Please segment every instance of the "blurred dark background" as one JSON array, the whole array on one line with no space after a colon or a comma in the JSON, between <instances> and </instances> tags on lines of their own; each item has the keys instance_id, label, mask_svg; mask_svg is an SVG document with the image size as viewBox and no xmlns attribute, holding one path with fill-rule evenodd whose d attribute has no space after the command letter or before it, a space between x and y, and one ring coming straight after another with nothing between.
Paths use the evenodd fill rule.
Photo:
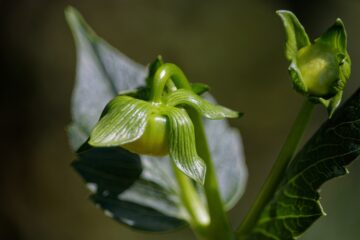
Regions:
<instances>
[{"instance_id":1,"label":"blurred dark background","mask_svg":"<svg viewBox=\"0 0 360 240\"><path fill-rule=\"evenodd\" d=\"M149 64L159 53L168 61L179 64L192 81L205 82L211 86L212 92L223 105L244 111L247 115L243 119L230 122L234 126L240 128L245 144L246 157L250 173L246 194L230 214L234 224L238 224L256 195L275 158L303 99L292 90L283 53L285 38L283 27L275 13L276 9L290 9L297 14L312 38L318 36L340 16L346 24L349 38L349 51L353 61L352 76L346 89L346 98L360 86L360 46L360 1L352 0L301 1L297 0L255 0L251 1L177 0L132 0L77 1L53 0L0 0L0 60L1 78L0 125L2 154L0 172L0 240L65 240L176 239L194 239L186 229L177 232L158 235L135 232L106 217L87 200L88 193L79 176L68 166L74 157L67 142L65 127L70 121L70 99L75 75L75 50L73 40L64 19L63 9L69 4L77 7L97 33L122 52L142 64ZM360 235L360 161L350 166L350 176L337 179L323 186L322 201L328 216L321 219L301 239L356 240ZM326 118L325 110L317 106L307 138Z\"/></svg>"}]
</instances>

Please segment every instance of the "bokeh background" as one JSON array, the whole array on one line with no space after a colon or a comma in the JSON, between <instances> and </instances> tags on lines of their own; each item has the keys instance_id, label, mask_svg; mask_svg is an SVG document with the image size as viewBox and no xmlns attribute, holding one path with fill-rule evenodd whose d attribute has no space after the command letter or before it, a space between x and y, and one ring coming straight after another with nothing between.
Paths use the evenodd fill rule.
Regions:
<instances>
[{"instance_id":1,"label":"bokeh background","mask_svg":"<svg viewBox=\"0 0 360 240\"><path fill-rule=\"evenodd\" d=\"M303 99L293 91L287 73L287 65L283 53L285 38L283 27L275 13L276 9L289 9L295 12L313 38L319 35L339 17L345 22L349 37L349 51L353 61L352 76L347 86L345 96L349 96L360 84L360 0L325 0L321 1L279 0L226 1L204 0L131 0L75 1L55 0L0 0L0 67L1 71L0 130L1 161L0 172L0 240L131 240L194 239L189 230L183 229L176 232L157 235L135 232L104 216L87 198L88 192L80 178L68 164L75 158L68 145L65 128L70 121L70 99L75 75L75 48L69 29L65 22L63 11L67 5L72 5L79 9L98 34L125 54L142 64L148 64L160 53L167 61L179 64L191 80L210 84L212 93L222 104L246 112L246 117L230 123L242 131L250 175L247 190L243 198L230 214L234 224L238 224L254 199L272 164L284 140ZM358 240L360 235L360 160L351 166L349 176L334 180L322 187L323 204L328 216L319 220L301 239ZM325 110L317 106L307 137L326 119Z\"/></svg>"}]
</instances>

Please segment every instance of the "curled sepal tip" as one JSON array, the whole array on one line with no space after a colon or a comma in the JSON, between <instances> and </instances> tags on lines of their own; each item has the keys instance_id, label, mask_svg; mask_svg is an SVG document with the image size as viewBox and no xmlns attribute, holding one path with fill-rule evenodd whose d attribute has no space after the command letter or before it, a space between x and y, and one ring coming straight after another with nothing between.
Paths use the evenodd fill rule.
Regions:
<instances>
[{"instance_id":1,"label":"curled sepal tip","mask_svg":"<svg viewBox=\"0 0 360 240\"><path fill-rule=\"evenodd\" d=\"M299 92L316 102L323 104L327 108L330 117L338 106L341 100L342 92L350 75L350 71L351 63L350 58L347 52L347 36L343 22L339 19L323 34L312 43L308 39L306 32L294 14L289 11L277 11L284 24L287 35L287 40L285 49L287 59L291 62L289 67L289 71L294 88Z\"/></svg>"},{"instance_id":2,"label":"curled sepal tip","mask_svg":"<svg viewBox=\"0 0 360 240\"><path fill-rule=\"evenodd\" d=\"M242 113L237 112L223 106L217 105L210 103L199 96L195 94L191 91L184 89L180 89L168 95L166 101L169 106L188 106L193 108L206 118L213 119L236 118L242 116Z\"/></svg>"}]
</instances>

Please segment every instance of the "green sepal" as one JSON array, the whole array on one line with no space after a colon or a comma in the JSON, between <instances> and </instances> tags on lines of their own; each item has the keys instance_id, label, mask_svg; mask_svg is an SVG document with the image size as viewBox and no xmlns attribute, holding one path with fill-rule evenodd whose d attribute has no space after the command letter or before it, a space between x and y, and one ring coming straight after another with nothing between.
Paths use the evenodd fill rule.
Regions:
<instances>
[{"instance_id":1,"label":"green sepal","mask_svg":"<svg viewBox=\"0 0 360 240\"><path fill-rule=\"evenodd\" d=\"M286 58L290 61L294 59L296 57L298 50L311 44L308 36L304 28L301 24L297 18L292 12L284 10L280 10L276 12L280 17L282 21L286 31L287 37L285 52Z\"/></svg>"},{"instance_id":2,"label":"green sepal","mask_svg":"<svg viewBox=\"0 0 360 240\"><path fill-rule=\"evenodd\" d=\"M343 54L347 54L347 36L344 25L341 19L338 18L332 26L324 33L321 36L315 40L315 43L321 43L326 44L330 47L337 50L338 51Z\"/></svg>"},{"instance_id":3,"label":"green sepal","mask_svg":"<svg viewBox=\"0 0 360 240\"><path fill-rule=\"evenodd\" d=\"M339 67L339 81L334 84L335 91L342 91L346 84L346 83L350 76L351 72L351 60L349 55L347 51L347 35L345 27L341 19L339 17L332 26L321 36L315 40L315 44L319 43L321 44L328 45L332 50L334 48L337 59Z\"/></svg>"},{"instance_id":4,"label":"green sepal","mask_svg":"<svg viewBox=\"0 0 360 240\"><path fill-rule=\"evenodd\" d=\"M180 171L181 171L185 174L199 183L203 184L205 180L206 166L204 162L198 155L196 150L195 133L193 124L190 118L185 110L173 107L168 107L164 113L168 117L170 128L170 150L169 148L170 157Z\"/></svg>"},{"instance_id":5,"label":"green sepal","mask_svg":"<svg viewBox=\"0 0 360 240\"><path fill-rule=\"evenodd\" d=\"M232 110L222 106L210 103L192 92L184 89L180 89L168 95L166 101L167 105L172 106L177 106L179 105L184 106L188 106L193 108L206 118L213 119L236 118L242 116L243 114Z\"/></svg>"},{"instance_id":6,"label":"green sepal","mask_svg":"<svg viewBox=\"0 0 360 240\"><path fill-rule=\"evenodd\" d=\"M103 112L100 120L91 132L89 142L90 145L97 147L103 147L118 146L135 141L136 140L141 137L145 129L148 118L153 108L152 105L144 101L125 96L119 96L110 101Z\"/></svg>"},{"instance_id":7,"label":"green sepal","mask_svg":"<svg viewBox=\"0 0 360 240\"><path fill-rule=\"evenodd\" d=\"M315 98L314 97L313 102L318 102L322 104L327 110L328 114L328 116L330 119L337 108L338 108L340 104L342 99L343 91L340 91L333 97L329 99L319 98Z\"/></svg>"},{"instance_id":8,"label":"green sepal","mask_svg":"<svg viewBox=\"0 0 360 240\"><path fill-rule=\"evenodd\" d=\"M305 84L302 79L301 72L297 66L296 61L296 59L294 59L291 63L288 69L290 76L292 81L293 87L297 92L304 94L306 94L308 90Z\"/></svg>"}]
</instances>

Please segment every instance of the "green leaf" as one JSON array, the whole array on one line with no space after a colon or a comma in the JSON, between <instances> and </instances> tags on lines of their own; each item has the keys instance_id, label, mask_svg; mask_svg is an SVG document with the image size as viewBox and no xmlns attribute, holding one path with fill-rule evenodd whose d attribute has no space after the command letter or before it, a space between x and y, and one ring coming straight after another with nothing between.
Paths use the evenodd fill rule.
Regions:
<instances>
[{"instance_id":1,"label":"green leaf","mask_svg":"<svg viewBox=\"0 0 360 240\"><path fill-rule=\"evenodd\" d=\"M135 141L144 133L145 129L152 107L149 103L126 96L118 96L111 101L107 106L105 110L106 114L103 114L103 116L91 132L89 143L90 145L98 147L114 146L118 146Z\"/></svg>"},{"instance_id":2,"label":"green leaf","mask_svg":"<svg viewBox=\"0 0 360 240\"><path fill-rule=\"evenodd\" d=\"M194 127L190 118L187 114L185 110L169 107L166 113L169 120L170 130L170 157L175 163L178 168L188 176L203 185L205 178L206 166L202 159L197 155L196 148Z\"/></svg>"},{"instance_id":3,"label":"green leaf","mask_svg":"<svg viewBox=\"0 0 360 240\"><path fill-rule=\"evenodd\" d=\"M133 89L144 84L146 68L134 62L110 46L95 34L76 10L69 6L65 11L67 20L72 30L75 39L77 50L77 66L76 81L72 101L72 117L73 121L68 129L69 140L75 152L88 138L92 129L97 122L106 104L120 92L126 90ZM142 171L136 183L127 189L121 188L120 199L112 199L110 204L98 196L94 199L105 212L124 224L137 229L151 231L167 231L179 227L184 224L180 203L172 204L180 199L177 196L177 188L172 175L172 169L167 158L158 158L141 155ZM118 165L128 157L121 148L100 148L102 153L119 160L108 162L107 169L118 169ZM93 174L91 181L84 177L80 168L75 167L87 183L96 183L95 179L102 181L100 175L90 171L88 174ZM87 156L94 155L94 159L101 165L106 159L92 150ZM79 160L86 165L91 163L85 158L80 155ZM129 169L124 164L124 170ZM165 195L173 201L168 201Z\"/></svg>"},{"instance_id":4,"label":"green leaf","mask_svg":"<svg viewBox=\"0 0 360 240\"><path fill-rule=\"evenodd\" d=\"M280 17L284 25L286 31L287 37L285 52L287 59L291 61L292 60L296 57L298 50L311 44L308 36L304 28L301 24L297 18L292 12L284 10L279 10L281 11L277 11L277 13Z\"/></svg>"},{"instance_id":5,"label":"green leaf","mask_svg":"<svg viewBox=\"0 0 360 240\"><path fill-rule=\"evenodd\" d=\"M173 106L181 105L193 107L197 111L207 118L212 119L236 118L243 114L221 106L212 104L192 92L185 89L180 89L170 94L169 94L166 100L168 105Z\"/></svg>"},{"instance_id":6,"label":"green leaf","mask_svg":"<svg viewBox=\"0 0 360 240\"><path fill-rule=\"evenodd\" d=\"M67 21L71 29L76 43L77 57L76 84L73 91L71 112L73 121L72 126L69 130L71 135L76 135L76 132L83 131L83 137L76 140L72 139L75 151L87 139L88 134L97 122L105 106L119 91L136 88L144 83L146 69L142 66L134 62L110 46L103 40L97 36L93 30L89 27L79 13L73 7L68 7L65 12Z\"/></svg>"},{"instance_id":7,"label":"green leaf","mask_svg":"<svg viewBox=\"0 0 360 240\"><path fill-rule=\"evenodd\" d=\"M301 72L297 65L296 60L295 58L291 63L288 69L292 82L293 88L300 93L305 94L308 92L308 89L304 82L303 83Z\"/></svg>"},{"instance_id":8,"label":"green leaf","mask_svg":"<svg viewBox=\"0 0 360 240\"><path fill-rule=\"evenodd\" d=\"M77 54L77 63L76 80L72 100L72 122L68 128L69 141L73 150L77 151L82 144L87 141L91 131L99 119L106 104L119 93L145 85L146 68L134 62L108 44L94 33L81 16L74 8L68 7L65 12L67 20L72 30L76 44ZM182 207L178 196L178 192L169 157L161 158L141 155L142 172L138 179L128 189L121 189L120 199L113 198L106 202L98 195L93 200L99 203L101 208L113 214L114 218L133 228L150 231L163 231L170 230L183 225L185 218L181 213ZM227 209L232 208L243 194L246 185L247 173L240 134L236 129L230 128L226 120L213 121L205 120L205 127L219 182L221 194ZM123 151L119 148L100 148L103 152L112 149L120 151L112 157L120 160L108 162L108 169L118 169L117 164L121 164ZM90 150L89 155L93 155L100 165L104 157ZM140 94L146 98L146 89L140 87L139 92L131 94ZM206 98L214 103L214 100L210 95L206 94ZM90 163L84 158L77 158L84 163ZM83 176L80 169L75 169ZM88 178L84 178L85 182L89 183ZM97 174L94 178L100 178ZM218 141L220 135L222 140ZM151 222L152 214L154 218Z\"/></svg>"},{"instance_id":9,"label":"green leaf","mask_svg":"<svg viewBox=\"0 0 360 240\"><path fill-rule=\"evenodd\" d=\"M319 200L320 196L318 190L322 184L331 179L349 173L345 167L357 158L360 154L360 88L339 110L334 113L333 117L323 124L320 128L297 155L288 168L283 180L277 189L272 199L267 205L263 211L255 227L247 239L278 239L285 240L296 239L320 217L325 215Z\"/></svg>"}]
</instances>

